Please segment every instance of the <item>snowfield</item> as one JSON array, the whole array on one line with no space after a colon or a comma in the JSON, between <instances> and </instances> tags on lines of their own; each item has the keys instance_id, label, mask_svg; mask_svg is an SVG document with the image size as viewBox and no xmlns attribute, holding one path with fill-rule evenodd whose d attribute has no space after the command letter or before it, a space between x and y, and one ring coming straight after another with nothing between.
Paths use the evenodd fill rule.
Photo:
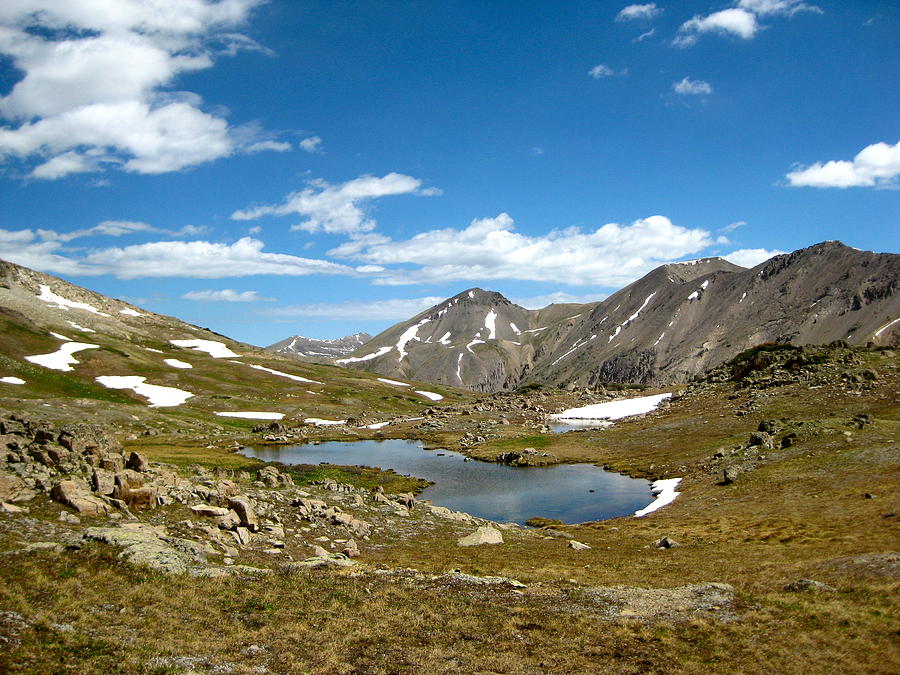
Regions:
<instances>
[{"instance_id":1,"label":"snowfield","mask_svg":"<svg viewBox=\"0 0 900 675\"><path fill-rule=\"evenodd\" d=\"M433 401L439 401L444 398L442 395L432 392L416 390L415 393L419 394Z\"/></svg>"},{"instance_id":2,"label":"snowfield","mask_svg":"<svg viewBox=\"0 0 900 675\"><path fill-rule=\"evenodd\" d=\"M319 384L323 384L321 382L290 374L258 365L248 364L253 369L264 371L282 377L294 380L300 382Z\"/></svg>"},{"instance_id":3,"label":"snowfield","mask_svg":"<svg viewBox=\"0 0 900 675\"><path fill-rule=\"evenodd\" d=\"M40 284L41 294L37 296L39 300L43 301L54 306L59 309L80 309L102 316L109 317L110 315L101 311L89 304L69 300L58 295L51 291L49 286Z\"/></svg>"},{"instance_id":4,"label":"snowfield","mask_svg":"<svg viewBox=\"0 0 900 675\"><path fill-rule=\"evenodd\" d=\"M88 349L97 349L100 345L75 342L70 341L64 343L57 352L28 356L24 359L47 368L63 371L73 371L72 366L80 362L72 356L73 353Z\"/></svg>"},{"instance_id":5,"label":"snowfield","mask_svg":"<svg viewBox=\"0 0 900 675\"><path fill-rule=\"evenodd\" d=\"M336 364L341 364L366 361L382 356L392 350L393 346L382 346L375 352L362 357L349 357L344 359L340 359L335 361Z\"/></svg>"},{"instance_id":6,"label":"snowfield","mask_svg":"<svg viewBox=\"0 0 900 675\"><path fill-rule=\"evenodd\" d=\"M646 507L635 512L635 517L641 517L650 513L674 501L679 494L675 489L682 478L674 478L670 479L661 479L656 481L651 484L651 493L657 496L654 501Z\"/></svg>"},{"instance_id":7,"label":"snowfield","mask_svg":"<svg viewBox=\"0 0 900 675\"><path fill-rule=\"evenodd\" d=\"M318 418L307 418L303 421L309 424L313 424L317 426L325 426L340 425L345 424L347 420L329 420Z\"/></svg>"},{"instance_id":8,"label":"snowfield","mask_svg":"<svg viewBox=\"0 0 900 675\"><path fill-rule=\"evenodd\" d=\"M613 420L646 413L656 409L663 400L671 397L672 393L666 393L650 396L617 400L576 408L569 409L562 412L550 415L551 418L562 420L571 419L604 419Z\"/></svg>"},{"instance_id":9,"label":"snowfield","mask_svg":"<svg viewBox=\"0 0 900 675\"><path fill-rule=\"evenodd\" d=\"M383 383L395 386L406 387L410 386L409 384L389 379L379 377L377 380Z\"/></svg>"},{"instance_id":10,"label":"snowfield","mask_svg":"<svg viewBox=\"0 0 900 675\"><path fill-rule=\"evenodd\" d=\"M248 419L271 420L280 420L284 417L284 413L257 411L241 411L239 412L216 412L216 416Z\"/></svg>"},{"instance_id":11,"label":"snowfield","mask_svg":"<svg viewBox=\"0 0 900 675\"><path fill-rule=\"evenodd\" d=\"M221 342L209 340L197 339L182 339L180 340L170 340L170 343L176 346L190 348L205 352L214 358L221 358L240 357L241 355L237 354L232 351Z\"/></svg>"},{"instance_id":12,"label":"snowfield","mask_svg":"<svg viewBox=\"0 0 900 675\"><path fill-rule=\"evenodd\" d=\"M171 407L180 405L190 398L194 396L192 393L172 387L148 384L145 377L137 376L99 376L95 380L108 388L115 389L130 389L140 396L146 397L149 401L149 407Z\"/></svg>"},{"instance_id":13,"label":"snowfield","mask_svg":"<svg viewBox=\"0 0 900 675\"><path fill-rule=\"evenodd\" d=\"M191 369L192 365L183 361L176 359L164 359L164 362L168 365L175 368L184 369Z\"/></svg>"},{"instance_id":14,"label":"snowfield","mask_svg":"<svg viewBox=\"0 0 900 675\"><path fill-rule=\"evenodd\" d=\"M23 385L26 383L25 380L12 376L8 376L0 378L0 383L19 385Z\"/></svg>"}]
</instances>

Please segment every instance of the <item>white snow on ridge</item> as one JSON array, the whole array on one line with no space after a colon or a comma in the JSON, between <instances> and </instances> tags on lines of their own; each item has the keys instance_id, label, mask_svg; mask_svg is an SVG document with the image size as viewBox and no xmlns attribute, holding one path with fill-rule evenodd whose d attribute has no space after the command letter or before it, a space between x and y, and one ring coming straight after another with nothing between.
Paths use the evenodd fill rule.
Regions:
<instances>
[{"instance_id":1,"label":"white snow on ridge","mask_svg":"<svg viewBox=\"0 0 900 675\"><path fill-rule=\"evenodd\" d=\"M747 293L745 292L743 292L743 293L740 299L739 298L739 303L741 303L746 297Z\"/></svg>"},{"instance_id":2,"label":"white snow on ridge","mask_svg":"<svg viewBox=\"0 0 900 675\"><path fill-rule=\"evenodd\" d=\"M515 323L511 322L510 323L510 329L517 335L521 335L521 332Z\"/></svg>"},{"instance_id":3,"label":"white snow on ridge","mask_svg":"<svg viewBox=\"0 0 900 675\"><path fill-rule=\"evenodd\" d=\"M162 351L154 348L146 347L144 349L151 352L158 353L163 353Z\"/></svg>"},{"instance_id":4,"label":"white snow on ridge","mask_svg":"<svg viewBox=\"0 0 900 675\"><path fill-rule=\"evenodd\" d=\"M69 300L58 295L51 291L49 285L40 285L41 294L37 296L40 300L53 305L57 308L67 310L71 308L76 309L81 309L102 316L108 317L109 315L86 303L78 302Z\"/></svg>"},{"instance_id":5,"label":"white snow on ridge","mask_svg":"<svg viewBox=\"0 0 900 675\"><path fill-rule=\"evenodd\" d=\"M479 344L484 344L486 343L482 340L476 338L466 345L466 349L471 353L474 354L474 353L471 348L473 346Z\"/></svg>"},{"instance_id":6,"label":"white snow on ridge","mask_svg":"<svg viewBox=\"0 0 900 675\"><path fill-rule=\"evenodd\" d=\"M635 320L656 294L656 292L653 292L646 298L641 306L627 319L619 326L618 326L613 334L608 338L608 343L618 336L622 329L628 326L631 322Z\"/></svg>"},{"instance_id":7,"label":"white snow on ridge","mask_svg":"<svg viewBox=\"0 0 900 675\"><path fill-rule=\"evenodd\" d=\"M662 401L672 396L671 392L650 396L616 400L582 407L569 409L549 416L555 419L620 419L649 412L657 408Z\"/></svg>"},{"instance_id":8,"label":"white snow on ridge","mask_svg":"<svg viewBox=\"0 0 900 675\"><path fill-rule=\"evenodd\" d=\"M492 308L486 316L484 323L485 328L489 331L488 339L496 339L496 321L497 315L493 308Z\"/></svg>"},{"instance_id":9,"label":"white snow on ridge","mask_svg":"<svg viewBox=\"0 0 900 675\"><path fill-rule=\"evenodd\" d=\"M71 342L73 340L72 339L58 333L52 332L52 331L48 333L53 337L60 340L65 341Z\"/></svg>"},{"instance_id":10,"label":"white snow on ridge","mask_svg":"<svg viewBox=\"0 0 900 675\"><path fill-rule=\"evenodd\" d=\"M172 387L148 384L145 377L139 376L99 376L95 380L108 388L115 389L130 389L140 396L146 397L149 401L149 407L171 407L180 405L190 398L194 396L192 393Z\"/></svg>"},{"instance_id":11,"label":"white snow on ridge","mask_svg":"<svg viewBox=\"0 0 900 675\"><path fill-rule=\"evenodd\" d=\"M445 398L441 395L433 392L424 391L420 390L416 390L415 393L419 394L433 401L439 401Z\"/></svg>"},{"instance_id":12,"label":"white snow on ridge","mask_svg":"<svg viewBox=\"0 0 900 675\"><path fill-rule=\"evenodd\" d=\"M880 328L874 333L874 337L878 337L883 331L900 321L900 317L886 324Z\"/></svg>"},{"instance_id":13,"label":"white snow on ridge","mask_svg":"<svg viewBox=\"0 0 900 675\"><path fill-rule=\"evenodd\" d=\"M329 420L318 418L307 418L303 421L309 424L313 424L317 426L327 426L340 425L345 424L347 420Z\"/></svg>"},{"instance_id":14,"label":"white snow on ridge","mask_svg":"<svg viewBox=\"0 0 900 675\"><path fill-rule=\"evenodd\" d=\"M382 346L375 352L362 357L351 357L336 360L335 363L340 364L367 361L384 355L392 350L393 346Z\"/></svg>"},{"instance_id":15,"label":"white snow on ridge","mask_svg":"<svg viewBox=\"0 0 900 675\"><path fill-rule=\"evenodd\" d=\"M241 355L237 354L232 351L221 342L209 340L197 339L182 339L180 340L170 340L170 343L176 346L190 348L205 352L213 358L219 358L240 357Z\"/></svg>"},{"instance_id":16,"label":"white snow on ridge","mask_svg":"<svg viewBox=\"0 0 900 675\"><path fill-rule=\"evenodd\" d=\"M182 369L191 369L192 365L189 363L175 359L164 359L164 363L172 367Z\"/></svg>"},{"instance_id":17,"label":"white snow on ridge","mask_svg":"<svg viewBox=\"0 0 900 675\"><path fill-rule=\"evenodd\" d=\"M635 512L635 517L641 517L650 513L674 501L679 494L675 489L682 478L674 478L670 479L662 479L655 481L651 484L651 491L655 496L654 501L646 507Z\"/></svg>"},{"instance_id":18,"label":"white snow on ridge","mask_svg":"<svg viewBox=\"0 0 900 675\"><path fill-rule=\"evenodd\" d=\"M389 379L378 377L377 380L386 384L403 387L411 386L409 384Z\"/></svg>"},{"instance_id":19,"label":"white snow on ridge","mask_svg":"<svg viewBox=\"0 0 900 675\"><path fill-rule=\"evenodd\" d=\"M145 316L145 315L130 308L126 308L119 311L120 314L122 314L134 317L141 317Z\"/></svg>"},{"instance_id":20,"label":"white snow on ridge","mask_svg":"<svg viewBox=\"0 0 900 675\"><path fill-rule=\"evenodd\" d=\"M458 355L458 359L456 375L460 382L462 382L461 371L461 363L464 355L462 352Z\"/></svg>"},{"instance_id":21,"label":"white snow on ridge","mask_svg":"<svg viewBox=\"0 0 900 675\"><path fill-rule=\"evenodd\" d=\"M451 332L447 331L438 341L438 343L445 345L449 345L450 343Z\"/></svg>"},{"instance_id":22,"label":"white snow on ridge","mask_svg":"<svg viewBox=\"0 0 900 675\"><path fill-rule=\"evenodd\" d=\"M700 288L705 290L709 285L710 281L709 278L702 283Z\"/></svg>"},{"instance_id":23,"label":"white snow on ridge","mask_svg":"<svg viewBox=\"0 0 900 675\"><path fill-rule=\"evenodd\" d=\"M71 354L82 350L99 348L100 345L75 342L69 341L64 343L57 352L28 356L24 359L47 368L63 371L73 371L72 365L80 363Z\"/></svg>"},{"instance_id":24,"label":"white snow on ridge","mask_svg":"<svg viewBox=\"0 0 900 675\"><path fill-rule=\"evenodd\" d=\"M22 379L17 377L11 376L8 376L0 378L0 383L19 385L24 385L26 382Z\"/></svg>"},{"instance_id":25,"label":"white snow on ridge","mask_svg":"<svg viewBox=\"0 0 900 675\"><path fill-rule=\"evenodd\" d=\"M475 294L474 291L469 291L468 293L468 297L473 299Z\"/></svg>"},{"instance_id":26,"label":"white snow on ridge","mask_svg":"<svg viewBox=\"0 0 900 675\"><path fill-rule=\"evenodd\" d=\"M401 361L408 354L405 350L406 345L411 341L418 340L417 336L418 328L432 320L427 318L422 320L418 323L408 328L400 337L396 345L399 355L398 361Z\"/></svg>"},{"instance_id":27,"label":"white snow on ridge","mask_svg":"<svg viewBox=\"0 0 900 675\"><path fill-rule=\"evenodd\" d=\"M699 291L693 291L687 298L688 302L699 298L700 294Z\"/></svg>"},{"instance_id":28,"label":"white snow on ridge","mask_svg":"<svg viewBox=\"0 0 900 675\"><path fill-rule=\"evenodd\" d=\"M658 345L665 335L665 332L663 332L656 341L653 346L654 346Z\"/></svg>"},{"instance_id":29,"label":"white snow on ridge","mask_svg":"<svg viewBox=\"0 0 900 675\"><path fill-rule=\"evenodd\" d=\"M215 412L217 416L249 419L270 420L280 420L284 418L284 413L256 411L240 411L238 412Z\"/></svg>"},{"instance_id":30,"label":"white snow on ridge","mask_svg":"<svg viewBox=\"0 0 900 675\"><path fill-rule=\"evenodd\" d=\"M301 382L320 384L323 384L320 382L299 376L286 373L259 365L251 364L245 364L250 366L251 368L263 371L282 377Z\"/></svg>"}]
</instances>

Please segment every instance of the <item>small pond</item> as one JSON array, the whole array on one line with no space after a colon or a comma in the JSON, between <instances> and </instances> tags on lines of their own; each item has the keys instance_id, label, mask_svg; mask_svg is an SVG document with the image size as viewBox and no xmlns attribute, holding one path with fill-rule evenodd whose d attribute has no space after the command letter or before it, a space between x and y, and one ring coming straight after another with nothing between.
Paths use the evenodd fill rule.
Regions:
<instances>
[{"instance_id":1,"label":"small pond","mask_svg":"<svg viewBox=\"0 0 900 675\"><path fill-rule=\"evenodd\" d=\"M362 465L387 469L435 482L418 496L435 504L495 521L523 523L533 517L555 518L567 523L590 521L632 514L653 501L649 482L609 472L590 464L560 465L526 468L476 461L465 461L464 455L447 450L427 451L416 441L391 439L378 441L334 442L281 447L245 448L240 452L245 456L288 464L317 464L325 462L338 465Z\"/></svg>"}]
</instances>

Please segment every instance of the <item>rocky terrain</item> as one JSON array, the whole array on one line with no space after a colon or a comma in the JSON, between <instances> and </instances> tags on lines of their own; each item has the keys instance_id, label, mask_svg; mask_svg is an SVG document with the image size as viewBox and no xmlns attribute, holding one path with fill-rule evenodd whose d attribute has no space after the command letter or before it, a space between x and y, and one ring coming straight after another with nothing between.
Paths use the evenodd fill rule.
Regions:
<instances>
[{"instance_id":1,"label":"rocky terrain","mask_svg":"<svg viewBox=\"0 0 900 675\"><path fill-rule=\"evenodd\" d=\"M512 389L530 383L591 387L607 383L638 383L658 385L684 382L752 346L771 341L818 345L840 339L856 344L892 345L900 339L900 255L854 250L838 242L827 242L776 257L748 270L716 258L664 265L601 302L584 305L554 305L532 312L514 305L497 293L472 288L382 333L337 363L350 368L488 392Z\"/></svg>"},{"instance_id":2,"label":"rocky terrain","mask_svg":"<svg viewBox=\"0 0 900 675\"><path fill-rule=\"evenodd\" d=\"M312 362L331 363L336 359L350 354L370 340L372 336L367 333L362 332L351 335L329 340L323 340L295 335L275 343L266 347L266 349L278 354Z\"/></svg>"}]
</instances>

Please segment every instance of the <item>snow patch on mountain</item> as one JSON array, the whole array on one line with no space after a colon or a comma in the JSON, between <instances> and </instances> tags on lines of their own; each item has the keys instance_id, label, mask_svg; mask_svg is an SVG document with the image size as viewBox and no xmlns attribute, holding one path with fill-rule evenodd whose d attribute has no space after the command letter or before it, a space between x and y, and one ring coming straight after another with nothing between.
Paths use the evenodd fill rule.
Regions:
<instances>
[{"instance_id":1,"label":"snow patch on mountain","mask_svg":"<svg viewBox=\"0 0 900 675\"><path fill-rule=\"evenodd\" d=\"M79 351L90 349L97 349L100 345L69 341L64 343L57 352L28 356L24 359L47 368L63 371L73 371L72 366L80 363L71 355Z\"/></svg>"},{"instance_id":2,"label":"snow patch on mountain","mask_svg":"<svg viewBox=\"0 0 900 675\"><path fill-rule=\"evenodd\" d=\"M109 317L110 315L101 311L95 307L86 303L69 300L53 292L48 285L40 285L41 292L38 299L52 305L56 308L65 310L72 309L80 309L102 316Z\"/></svg>"},{"instance_id":3,"label":"snow patch on mountain","mask_svg":"<svg viewBox=\"0 0 900 675\"><path fill-rule=\"evenodd\" d=\"M205 352L213 358L221 358L240 357L241 355L235 353L228 348L224 343L216 341L199 339L182 339L178 340L170 340L170 343L176 346L195 349L199 351Z\"/></svg>"},{"instance_id":4,"label":"snow patch on mountain","mask_svg":"<svg viewBox=\"0 0 900 675\"><path fill-rule=\"evenodd\" d=\"M381 356L393 350L394 346L382 346L375 352L362 357L349 357L344 359L340 359L335 361L336 364L341 364L367 361Z\"/></svg>"},{"instance_id":5,"label":"snow patch on mountain","mask_svg":"<svg viewBox=\"0 0 900 675\"><path fill-rule=\"evenodd\" d=\"M138 376L99 376L95 380L108 388L115 389L129 389L149 400L149 407L172 407L180 405L193 396L190 392L176 388L150 384L146 384L146 377Z\"/></svg>"}]
</instances>

